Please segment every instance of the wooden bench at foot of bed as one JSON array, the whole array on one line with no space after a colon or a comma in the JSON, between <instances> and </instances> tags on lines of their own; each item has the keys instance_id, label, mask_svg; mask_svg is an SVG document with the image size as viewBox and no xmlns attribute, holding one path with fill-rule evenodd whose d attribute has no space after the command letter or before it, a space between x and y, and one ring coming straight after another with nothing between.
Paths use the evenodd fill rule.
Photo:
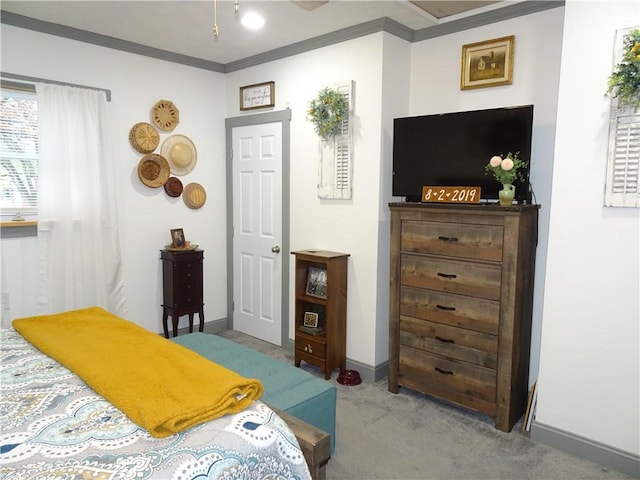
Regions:
<instances>
[{"instance_id":1,"label":"wooden bench at foot of bed","mask_svg":"<svg viewBox=\"0 0 640 480\"><path fill-rule=\"evenodd\" d=\"M188 348L213 361L245 377L259 379L263 385L264 391L261 400L279 413L289 425L298 439L314 479L324 479L324 468L335 448L335 423L337 390L336 386L292 365L273 358L217 335L201 333L192 333L171 338L171 340Z\"/></svg>"},{"instance_id":2,"label":"wooden bench at foot of bed","mask_svg":"<svg viewBox=\"0 0 640 480\"><path fill-rule=\"evenodd\" d=\"M326 466L331 456L330 449L330 436L325 432L295 417L273 407L271 407L289 426L298 440L311 474L313 480L325 480L326 476Z\"/></svg>"}]
</instances>

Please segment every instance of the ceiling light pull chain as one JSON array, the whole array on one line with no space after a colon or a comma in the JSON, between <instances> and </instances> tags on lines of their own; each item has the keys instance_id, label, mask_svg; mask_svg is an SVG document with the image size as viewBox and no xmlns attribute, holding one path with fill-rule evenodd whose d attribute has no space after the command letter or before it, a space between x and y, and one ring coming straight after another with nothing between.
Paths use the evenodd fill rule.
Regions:
<instances>
[{"instance_id":1,"label":"ceiling light pull chain","mask_svg":"<svg viewBox=\"0 0 640 480\"><path fill-rule=\"evenodd\" d=\"M219 31L217 23L217 0L214 0L214 23L212 31L213 33L217 40L219 33Z\"/></svg>"},{"instance_id":2,"label":"ceiling light pull chain","mask_svg":"<svg viewBox=\"0 0 640 480\"><path fill-rule=\"evenodd\" d=\"M235 15L239 15L239 2L240 1L236 0L234 2L234 11Z\"/></svg>"}]
</instances>

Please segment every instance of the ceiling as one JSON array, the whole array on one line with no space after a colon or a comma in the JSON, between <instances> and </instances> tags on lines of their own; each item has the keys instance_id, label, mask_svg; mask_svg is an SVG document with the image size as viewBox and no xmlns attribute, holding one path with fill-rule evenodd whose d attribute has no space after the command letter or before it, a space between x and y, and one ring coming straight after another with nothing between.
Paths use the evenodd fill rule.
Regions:
<instances>
[{"instance_id":1,"label":"ceiling","mask_svg":"<svg viewBox=\"0 0 640 480\"><path fill-rule=\"evenodd\" d=\"M413 30L423 29L518 2L506 0L494 1L411 1L401 0L377 1L346 1L342 0L316 1L265 0L261 1L238 0L239 14L254 11L261 13L267 22L260 31L250 31L244 28L235 14L233 0L185 1L27 1L2 0L0 7L3 11L127 41L142 45L222 64L226 64L380 18L387 17ZM218 38L213 35L213 23L218 25Z\"/></svg>"}]
</instances>

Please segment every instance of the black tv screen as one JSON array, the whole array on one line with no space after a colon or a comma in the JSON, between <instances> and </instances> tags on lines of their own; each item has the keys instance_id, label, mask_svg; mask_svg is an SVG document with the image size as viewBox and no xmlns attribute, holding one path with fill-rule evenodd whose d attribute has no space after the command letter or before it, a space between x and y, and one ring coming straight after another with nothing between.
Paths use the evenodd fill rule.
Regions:
<instances>
[{"instance_id":1,"label":"black tv screen","mask_svg":"<svg viewBox=\"0 0 640 480\"><path fill-rule=\"evenodd\" d=\"M392 195L399 197L406 197L406 201L420 201L423 186L481 186L481 201L498 202L498 192L503 186L484 168L492 156L518 152L518 157L529 164L523 172L526 181L515 181L516 190L515 197L518 203L531 203L529 184L529 172L531 160L531 147L533 116L533 105L520 106L399 118L394 119Z\"/></svg>"}]
</instances>

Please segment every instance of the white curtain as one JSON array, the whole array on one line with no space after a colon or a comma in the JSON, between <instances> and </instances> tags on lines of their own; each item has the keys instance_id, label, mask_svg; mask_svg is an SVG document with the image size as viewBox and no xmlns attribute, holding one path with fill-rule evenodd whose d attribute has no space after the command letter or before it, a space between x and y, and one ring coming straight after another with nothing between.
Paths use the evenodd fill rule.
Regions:
<instances>
[{"instance_id":1,"label":"white curtain","mask_svg":"<svg viewBox=\"0 0 640 480\"><path fill-rule=\"evenodd\" d=\"M114 165L107 153L107 108L105 92L50 84L36 84L39 122L39 198L38 222L39 262L38 308L41 314L54 313L97 305L120 316L126 316L114 184Z\"/></svg>"}]
</instances>

